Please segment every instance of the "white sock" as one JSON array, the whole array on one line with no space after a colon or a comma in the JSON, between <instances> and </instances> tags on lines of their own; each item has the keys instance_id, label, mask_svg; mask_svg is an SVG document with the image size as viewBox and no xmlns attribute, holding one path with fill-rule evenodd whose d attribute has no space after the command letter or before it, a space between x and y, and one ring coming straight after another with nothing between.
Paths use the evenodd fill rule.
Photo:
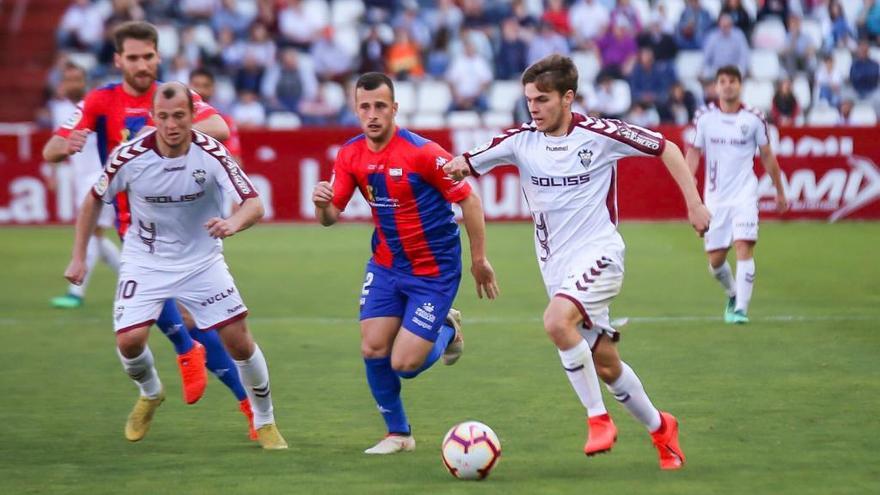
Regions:
<instances>
[{"instance_id":1,"label":"white sock","mask_svg":"<svg viewBox=\"0 0 880 495\"><path fill-rule=\"evenodd\" d=\"M155 367L153 356L149 347L147 345L141 355L131 359L127 358L120 353L117 347L117 353L123 366L124 370L140 389L140 396L153 399L159 396L162 390L162 385Z\"/></svg>"},{"instance_id":2,"label":"white sock","mask_svg":"<svg viewBox=\"0 0 880 495\"><path fill-rule=\"evenodd\" d=\"M649 399L639 378L627 363L622 362L622 373L614 383L605 385L615 397L635 418L646 426L649 432L653 432L660 428L661 424L660 414Z\"/></svg>"},{"instance_id":3,"label":"white sock","mask_svg":"<svg viewBox=\"0 0 880 495\"><path fill-rule=\"evenodd\" d=\"M607 412L602 399L598 378L589 345L585 340L581 340L577 346L567 350L558 350L566 374L572 386L586 409L589 417L601 415Z\"/></svg>"},{"instance_id":4,"label":"white sock","mask_svg":"<svg viewBox=\"0 0 880 495\"><path fill-rule=\"evenodd\" d=\"M254 413L254 425L256 429L269 424L274 423L273 407L269 383L269 374L267 364L259 346L255 345L255 350L251 357L243 361L234 361L237 367Z\"/></svg>"},{"instance_id":5,"label":"white sock","mask_svg":"<svg viewBox=\"0 0 880 495\"><path fill-rule=\"evenodd\" d=\"M726 260L720 267L716 268L712 267L710 263L709 267L710 273L717 279L724 289L728 297L734 297L736 294L736 290L734 286L734 277L729 263Z\"/></svg>"},{"instance_id":6,"label":"white sock","mask_svg":"<svg viewBox=\"0 0 880 495\"><path fill-rule=\"evenodd\" d=\"M97 263L98 258L100 254L99 243L96 237L92 236L89 240L87 247L86 262L87 272L81 285L70 284L68 291L69 294L83 298L92 274Z\"/></svg>"},{"instance_id":7,"label":"white sock","mask_svg":"<svg viewBox=\"0 0 880 495\"><path fill-rule=\"evenodd\" d=\"M752 295L756 269L754 259L738 260L736 274L736 310L747 312L749 303Z\"/></svg>"},{"instance_id":8,"label":"white sock","mask_svg":"<svg viewBox=\"0 0 880 495\"><path fill-rule=\"evenodd\" d=\"M114 242L107 238L102 236L99 241L99 249L101 258L114 272L118 272L120 263L120 251Z\"/></svg>"}]
</instances>

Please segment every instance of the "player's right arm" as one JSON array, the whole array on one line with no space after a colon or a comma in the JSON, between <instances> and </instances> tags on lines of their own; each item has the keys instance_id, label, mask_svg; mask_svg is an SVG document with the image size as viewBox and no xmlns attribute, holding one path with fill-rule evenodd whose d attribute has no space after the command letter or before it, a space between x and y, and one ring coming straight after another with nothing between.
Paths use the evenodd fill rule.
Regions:
<instances>
[{"instance_id":1,"label":"player's right arm","mask_svg":"<svg viewBox=\"0 0 880 495\"><path fill-rule=\"evenodd\" d=\"M89 193L83 202L78 215L75 230L75 235L71 257L69 264L64 273L64 277L70 282L76 285L81 285L87 272L86 257L86 253L89 240L95 230L100 213L103 205L101 200Z\"/></svg>"},{"instance_id":2,"label":"player's right arm","mask_svg":"<svg viewBox=\"0 0 880 495\"><path fill-rule=\"evenodd\" d=\"M496 166L504 164L516 164L515 141L514 136L521 130L517 129L511 129L500 135L496 136L490 141L454 158L443 166L443 171L453 179L459 181L468 176L478 176L486 173Z\"/></svg>"},{"instance_id":3,"label":"player's right arm","mask_svg":"<svg viewBox=\"0 0 880 495\"><path fill-rule=\"evenodd\" d=\"M94 93L90 93L83 102L78 105L76 111L67 122L57 129L54 134L44 146L42 154L45 161L52 163L57 163L66 159L71 155L82 150L89 134L94 126L94 120L97 104L97 98Z\"/></svg>"},{"instance_id":4,"label":"player's right arm","mask_svg":"<svg viewBox=\"0 0 880 495\"><path fill-rule=\"evenodd\" d=\"M356 178L349 169L346 148L342 148L337 156L334 166L333 176L330 181L321 181L314 187L312 199L315 206L315 214L322 226L330 226L336 223L350 200L357 186Z\"/></svg>"},{"instance_id":5,"label":"player's right arm","mask_svg":"<svg viewBox=\"0 0 880 495\"><path fill-rule=\"evenodd\" d=\"M341 212L333 203L334 192L332 183L327 181L321 181L314 187L312 200L315 205L316 217L323 226L331 226L337 222Z\"/></svg>"},{"instance_id":6,"label":"player's right arm","mask_svg":"<svg viewBox=\"0 0 880 495\"><path fill-rule=\"evenodd\" d=\"M700 198L693 175L690 171L680 150L676 144L667 140L661 155L661 159L669 172L678 185L687 206L688 218L695 231L701 236L708 230L711 215Z\"/></svg>"},{"instance_id":7,"label":"player's right arm","mask_svg":"<svg viewBox=\"0 0 880 495\"><path fill-rule=\"evenodd\" d=\"M696 175L699 164L702 151L701 149L694 146L690 146L686 154L685 158L689 171L692 176Z\"/></svg>"}]
</instances>

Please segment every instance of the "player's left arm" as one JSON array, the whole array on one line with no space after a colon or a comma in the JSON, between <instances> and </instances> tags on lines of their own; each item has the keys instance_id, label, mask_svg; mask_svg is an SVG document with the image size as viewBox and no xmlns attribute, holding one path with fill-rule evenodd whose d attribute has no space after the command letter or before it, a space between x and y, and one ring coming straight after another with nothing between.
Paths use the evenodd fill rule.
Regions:
<instances>
[{"instance_id":1,"label":"player's left arm","mask_svg":"<svg viewBox=\"0 0 880 495\"><path fill-rule=\"evenodd\" d=\"M472 262L471 272L476 284L477 296L482 300L484 292L488 299L495 299L500 293L494 271L486 256L485 243L485 219L481 199L472 189L469 195L458 202L463 214L463 222L468 235Z\"/></svg>"},{"instance_id":2,"label":"player's left arm","mask_svg":"<svg viewBox=\"0 0 880 495\"><path fill-rule=\"evenodd\" d=\"M698 193L695 180L678 146L673 142L666 140L662 153L660 157L670 174L676 182L687 205L688 219L695 230L701 236L708 230L710 217L710 213L703 203Z\"/></svg>"},{"instance_id":3,"label":"player's left arm","mask_svg":"<svg viewBox=\"0 0 880 495\"><path fill-rule=\"evenodd\" d=\"M225 219L217 217L211 218L206 222L205 227L212 238L222 239L229 237L250 227L257 223L263 216L265 212L262 202L259 196L254 196L246 199L241 203L239 208L229 217Z\"/></svg>"},{"instance_id":4,"label":"player's left arm","mask_svg":"<svg viewBox=\"0 0 880 495\"><path fill-rule=\"evenodd\" d=\"M777 212L781 214L788 210L788 204L783 183L781 177L781 173L778 161L769 144L759 146L759 152L762 165L765 170L771 177L773 183L776 189L776 202Z\"/></svg>"}]
</instances>

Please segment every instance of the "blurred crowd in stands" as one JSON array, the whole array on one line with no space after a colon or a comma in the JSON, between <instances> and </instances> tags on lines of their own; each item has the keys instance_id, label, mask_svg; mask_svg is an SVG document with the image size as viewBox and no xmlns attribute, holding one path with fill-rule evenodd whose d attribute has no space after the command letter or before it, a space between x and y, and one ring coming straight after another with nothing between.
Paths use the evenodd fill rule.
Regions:
<instances>
[{"instance_id":1,"label":"blurred crowd in stands","mask_svg":"<svg viewBox=\"0 0 880 495\"><path fill-rule=\"evenodd\" d=\"M303 125L358 125L347 101L353 77L368 70L392 74L398 84L401 123L417 128L474 125L505 126L529 120L517 78L530 63L552 53L570 54L581 72L576 108L586 113L623 118L647 126L687 123L701 103L714 98L712 82L716 68L733 63L744 73L744 100L779 125L874 125L880 112L880 47L880 0L297 0L74 0L61 20L57 34L59 57L48 79L47 99L56 98L64 66L72 62L85 68L93 87L120 79L113 66L112 28L125 20L147 20L159 27L162 62L160 79L188 82L193 71L215 75L212 104L235 117L240 127L294 128ZM37 121L50 122L46 110Z\"/></svg>"}]
</instances>

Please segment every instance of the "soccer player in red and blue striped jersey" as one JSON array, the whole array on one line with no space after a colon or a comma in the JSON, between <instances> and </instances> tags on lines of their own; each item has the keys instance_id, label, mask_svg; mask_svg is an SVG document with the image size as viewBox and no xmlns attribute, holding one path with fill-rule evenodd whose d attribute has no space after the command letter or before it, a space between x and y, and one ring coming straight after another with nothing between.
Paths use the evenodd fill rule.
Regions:
<instances>
[{"instance_id":1,"label":"soccer player in red and blue striped jersey","mask_svg":"<svg viewBox=\"0 0 880 495\"><path fill-rule=\"evenodd\" d=\"M460 315L452 306L461 278L461 252L459 232L451 205L456 202L461 208L470 243L472 266L478 296L493 299L499 294L494 272L485 255L485 227L481 202L468 183L450 180L441 169L452 156L437 144L395 125L394 119L398 109L391 80L383 74L367 73L359 78L355 87L355 107L364 133L344 144L337 157L332 182L320 182L312 193L318 219L325 227L336 223L357 188L371 206L375 229L372 241L373 257L367 262L360 302L362 349L368 384L387 427L388 435L365 454L391 454L415 449L415 441L400 398L401 378L413 378L431 366L442 356L445 364L451 365L460 357L462 350Z\"/></svg>"}]
</instances>

